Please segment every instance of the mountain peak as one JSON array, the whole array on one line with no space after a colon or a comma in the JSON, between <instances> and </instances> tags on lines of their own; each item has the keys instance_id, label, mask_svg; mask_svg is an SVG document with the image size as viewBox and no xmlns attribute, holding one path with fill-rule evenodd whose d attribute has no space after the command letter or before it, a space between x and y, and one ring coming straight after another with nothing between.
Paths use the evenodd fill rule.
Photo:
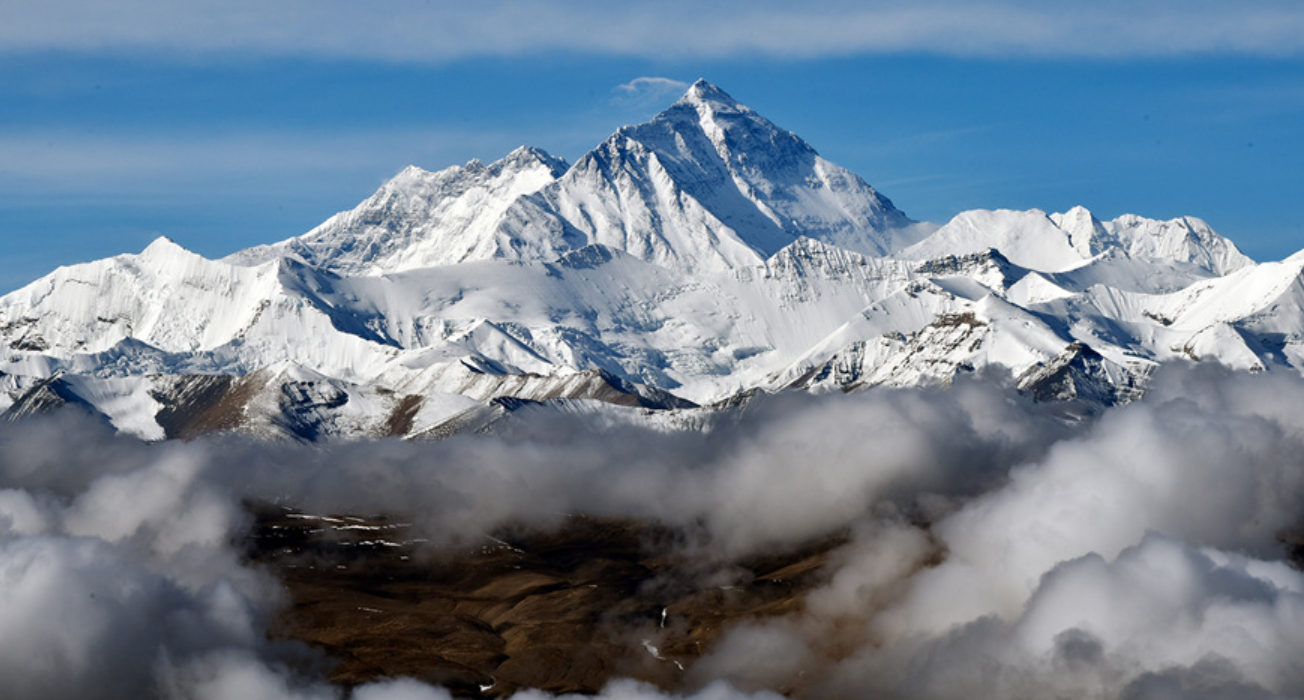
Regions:
<instances>
[{"instance_id":1,"label":"mountain peak","mask_svg":"<svg viewBox=\"0 0 1304 700\"><path fill-rule=\"evenodd\" d=\"M705 80L697 80L677 102L645 123L623 127L578 163L556 187L540 195L565 223L556 230L580 232L588 242L602 243L648 260L700 268L715 265L725 268L758 264L802 235L864 254L883 255L893 246L885 233L914 223L857 176L821 158L810 145Z\"/></svg>"},{"instance_id":2,"label":"mountain peak","mask_svg":"<svg viewBox=\"0 0 1304 700\"><path fill-rule=\"evenodd\" d=\"M727 93L717 86L703 79L699 79L690 86L688 90L678 103L691 105L695 107L706 106L716 109L724 108L729 111L752 111L740 103Z\"/></svg>"},{"instance_id":3,"label":"mountain peak","mask_svg":"<svg viewBox=\"0 0 1304 700\"><path fill-rule=\"evenodd\" d=\"M172 247L177 247L178 245L172 239L165 235L160 235L153 240L144 250L147 251L157 246L161 248Z\"/></svg>"},{"instance_id":4,"label":"mountain peak","mask_svg":"<svg viewBox=\"0 0 1304 700\"><path fill-rule=\"evenodd\" d=\"M163 258L173 258L179 256L196 255L166 236L160 236L153 241L140 253L140 257L152 259Z\"/></svg>"},{"instance_id":5,"label":"mountain peak","mask_svg":"<svg viewBox=\"0 0 1304 700\"><path fill-rule=\"evenodd\" d=\"M523 168L535 165L541 165L547 168L554 177L558 177L568 169L569 165L564 158L556 157L537 147L522 145L513 150L506 156L490 166L499 168L512 167Z\"/></svg>"},{"instance_id":6,"label":"mountain peak","mask_svg":"<svg viewBox=\"0 0 1304 700\"><path fill-rule=\"evenodd\" d=\"M531 146L525 145L521 145L511 151L505 158L517 160L524 159L530 159L544 161L551 160L551 156L541 149Z\"/></svg>"}]
</instances>

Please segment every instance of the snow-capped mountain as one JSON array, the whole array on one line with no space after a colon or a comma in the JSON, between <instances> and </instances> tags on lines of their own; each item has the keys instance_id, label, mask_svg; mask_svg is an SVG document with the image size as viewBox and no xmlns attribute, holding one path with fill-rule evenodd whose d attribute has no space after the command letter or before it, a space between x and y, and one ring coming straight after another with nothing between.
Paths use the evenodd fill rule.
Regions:
<instances>
[{"instance_id":1,"label":"snow-capped mountain","mask_svg":"<svg viewBox=\"0 0 1304 700\"><path fill-rule=\"evenodd\" d=\"M545 211L563 220L562 230L578 232L584 242L614 247L649 262L686 269L716 271L756 265L802 236L874 256L888 252L898 238L910 235L911 221L857 176L823 159L799 137L776 126L709 83L697 81L681 100L647 123L621 129L580 160L559 181L522 203L522 211ZM534 224L530 215L513 220L510 230L523 238Z\"/></svg>"},{"instance_id":2,"label":"snow-capped mountain","mask_svg":"<svg viewBox=\"0 0 1304 700\"><path fill-rule=\"evenodd\" d=\"M963 373L989 372L1039 400L1067 401L1083 411L1137 397L1157 363L1206 358L1248 370L1295 371L1304 361L1304 255L1257 265L1198 218L1157 221L1129 215L1102 222L1081 206L1065 212L966 211L941 227L915 223L857 176L823 159L808 144L701 80L677 103L645 124L624 127L570 166L538 149L522 148L487 166L475 161L434 173L409 167L357 207L298 237L209 261L161 238L142 252L60 269L0 300L0 409L15 417L73 403L100 414L119 428L154 440L230 429L310 440L328 436L438 436L485 427L531 401L621 420L685 427L757 390L847 391L872 386L945 385Z\"/></svg>"},{"instance_id":3,"label":"snow-capped mountain","mask_svg":"<svg viewBox=\"0 0 1304 700\"><path fill-rule=\"evenodd\" d=\"M911 220L854 174L823 159L795 134L781 129L704 80L696 82L683 98L648 123L622 128L571 167L539 150L523 147L487 167L476 161L432 174L410 166L355 209L337 215L304 236L236 253L229 260L249 265L288 254L338 274L382 274L432 266L491 259L546 260L591 244L605 245L658 265L718 271L757 264L802 236L872 255L882 255L918 233Z\"/></svg>"}]
</instances>

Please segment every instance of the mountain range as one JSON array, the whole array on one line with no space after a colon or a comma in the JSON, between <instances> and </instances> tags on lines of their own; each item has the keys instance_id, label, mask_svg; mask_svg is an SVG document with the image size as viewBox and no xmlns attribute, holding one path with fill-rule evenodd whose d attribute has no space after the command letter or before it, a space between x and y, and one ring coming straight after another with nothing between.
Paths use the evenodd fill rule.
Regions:
<instances>
[{"instance_id":1,"label":"mountain range","mask_svg":"<svg viewBox=\"0 0 1304 700\"><path fill-rule=\"evenodd\" d=\"M702 80L648 123L622 128L573 164L526 146L489 165L476 161L435 172L409 166L354 208L299 236L210 261L162 237L140 252L62 268L0 299L0 409L10 419L75 404L129 433L154 441L226 430L309 441L335 437L436 437L492 427L519 410L558 410L602 421L690 427L765 393L947 385L961 375L984 374L1076 417L1140 396L1157 365L1172 361L1209 360L1247 371L1297 371L1304 361L1304 251L1279 262L1255 263L1197 217L1161 221L1130 215L1102 222L1081 206L1062 213L998 210L965 211L941 226L913 221L860 177L824 159L809 144Z\"/></svg>"}]
</instances>

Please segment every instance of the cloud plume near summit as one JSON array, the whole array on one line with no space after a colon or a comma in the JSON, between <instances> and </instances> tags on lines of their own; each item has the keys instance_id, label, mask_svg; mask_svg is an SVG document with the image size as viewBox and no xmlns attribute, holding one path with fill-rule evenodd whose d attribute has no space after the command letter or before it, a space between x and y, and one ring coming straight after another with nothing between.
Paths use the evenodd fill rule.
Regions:
<instances>
[{"instance_id":1,"label":"cloud plume near summit","mask_svg":"<svg viewBox=\"0 0 1304 700\"><path fill-rule=\"evenodd\" d=\"M1288 539L1300 536L1304 481L1304 378L1236 373L1198 366L1163 370L1145 400L1110 410L1090 424L1067 426L1020 398L974 381L947 390L872 390L849 396L778 395L704 431L675 433L616 427L599 430L573 418L539 411L497 437L461 436L437 443L369 442L308 448L211 438L189 443L140 444L72 411L0 428L0 675L14 698L445 698L448 691L401 679L342 690L324 683L321 658L297 645L267 640L266 629L285 601L269 574L242 564L238 542L250 524L243 502L281 501L312 512L406 512L435 546L466 544L508 521L547 527L571 512L653 519L690 533L684 554L709 562L843 533L846 541L831 557L826 582L808 595L800 612L738 625L688 671L686 685L666 692L632 682L615 682L604 698L773 698L778 691L800 698L908 697L1263 698L1304 694L1304 574L1289 563Z\"/></svg>"}]
</instances>

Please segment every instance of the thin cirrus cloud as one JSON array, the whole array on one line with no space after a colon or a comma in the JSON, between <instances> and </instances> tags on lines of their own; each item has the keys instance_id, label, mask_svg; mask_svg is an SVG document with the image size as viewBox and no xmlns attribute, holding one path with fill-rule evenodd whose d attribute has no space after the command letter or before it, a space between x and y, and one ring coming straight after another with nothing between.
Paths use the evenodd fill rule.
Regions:
<instances>
[{"instance_id":1,"label":"thin cirrus cloud","mask_svg":"<svg viewBox=\"0 0 1304 700\"><path fill-rule=\"evenodd\" d=\"M336 134L291 133L284 131L239 132L198 137L189 135L85 134L70 130L46 130L0 137L0 181L10 193L31 189L39 190L53 183L61 187L99 191L137 187L143 182L166 188L168 179L179 179L187 184L199 179L262 175L279 176L303 174L319 169L343 172L395 170L414 161L426 166L447 165L457 151L472 147L487 151L509 151L512 137L494 132L428 129L386 130Z\"/></svg>"},{"instance_id":2,"label":"thin cirrus cloud","mask_svg":"<svg viewBox=\"0 0 1304 700\"><path fill-rule=\"evenodd\" d=\"M107 4L81 0L52 0L44 3L8 4L0 31L0 51L15 53L54 50L86 51L151 50L186 53L247 53L412 62L441 62L479 56L506 56L558 51L641 57L723 58L740 54L798 58L903 52L975 56L1153 57L1208 54L1297 55L1304 51L1304 7L1280 0L1255 0L1232 4L1202 0L1180 3L1151 0L1129 3L1110 1L1087 5L1006 0L971 2L936 0L903 6L884 2L859 3L831 0L796 7L772 1L704 4L673 0L650 7L575 0L547 4L500 0L457 6L402 0L378 8L336 0L290 0L269 5L242 0L177 3L143 0Z\"/></svg>"}]
</instances>

